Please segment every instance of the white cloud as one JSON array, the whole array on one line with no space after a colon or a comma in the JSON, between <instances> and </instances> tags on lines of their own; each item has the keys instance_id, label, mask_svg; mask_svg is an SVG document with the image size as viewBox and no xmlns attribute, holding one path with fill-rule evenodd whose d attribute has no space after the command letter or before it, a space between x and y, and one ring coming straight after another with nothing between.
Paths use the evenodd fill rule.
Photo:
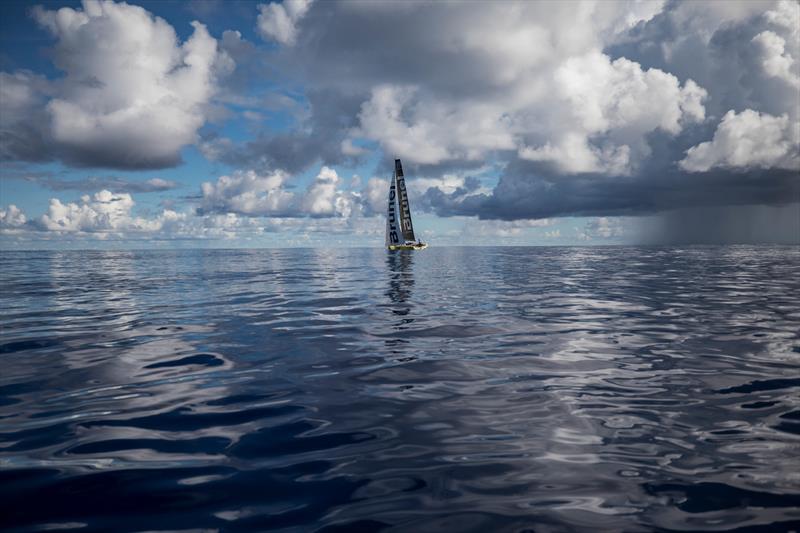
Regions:
<instances>
[{"instance_id":1,"label":"white cloud","mask_svg":"<svg viewBox=\"0 0 800 533\"><path fill-rule=\"evenodd\" d=\"M453 159L477 160L483 158L491 150L514 150L515 144L510 120L501 104L489 102L464 102L440 100L426 95L421 95L416 87L383 84L372 89L370 99L363 104L359 116L361 126L351 132L351 136L368 138L380 142L386 153L412 162L434 164Z\"/></svg>"},{"instance_id":2,"label":"white cloud","mask_svg":"<svg viewBox=\"0 0 800 533\"><path fill-rule=\"evenodd\" d=\"M523 236L526 229L537 227L546 227L552 225L553 221L550 219L521 219L512 221L498 220L469 220L463 225L462 234L470 239L477 237L497 237L506 238Z\"/></svg>"},{"instance_id":3,"label":"white cloud","mask_svg":"<svg viewBox=\"0 0 800 533\"><path fill-rule=\"evenodd\" d=\"M752 40L760 49L762 60L762 66L764 70L769 76L779 78L796 87L800 88L800 76L793 71L794 59L785 49L786 41L774 32L770 31L763 31L754 37Z\"/></svg>"},{"instance_id":4,"label":"white cloud","mask_svg":"<svg viewBox=\"0 0 800 533\"><path fill-rule=\"evenodd\" d=\"M168 190L177 187L177 183L171 180L165 180L161 178L151 178L144 183L153 190Z\"/></svg>"},{"instance_id":5,"label":"white cloud","mask_svg":"<svg viewBox=\"0 0 800 533\"><path fill-rule=\"evenodd\" d=\"M289 175L279 170L267 175L260 175L253 170L247 171L236 171L230 176L221 176L216 183L206 182L202 184L202 192L203 196L202 209L208 212L233 212L246 215L274 215L279 216L288 212L294 200L294 194L282 188Z\"/></svg>"},{"instance_id":6,"label":"white cloud","mask_svg":"<svg viewBox=\"0 0 800 533\"><path fill-rule=\"evenodd\" d=\"M113 193L107 190L102 190L91 196L87 195L82 196L80 203L73 202L63 203L58 198L52 198L47 212L37 221L44 230L72 233L77 232L104 233L102 232L143 231L149 232L160 230L166 224L177 220L182 216L171 210L165 210L157 217L150 219L132 216L131 210L135 204L131 195L127 193Z\"/></svg>"},{"instance_id":7,"label":"white cloud","mask_svg":"<svg viewBox=\"0 0 800 533\"><path fill-rule=\"evenodd\" d=\"M309 9L313 0L285 0L281 3L275 2L258 5L259 13L257 20L257 28L262 37L266 39L271 39L285 45L291 45L295 43L297 36L297 24L305 15Z\"/></svg>"},{"instance_id":8,"label":"white cloud","mask_svg":"<svg viewBox=\"0 0 800 533\"><path fill-rule=\"evenodd\" d=\"M779 0L776 4L773 9L767 11L763 14L767 20L774 25L789 31L790 35L794 37L795 43L800 35L800 3L796 0Z\"/></svg>"},{"instance_id":9,"label":"white cloud","mask_svg":"<svg viewBox=\"0 0 800 533\"><path fill-rule=\"evenodd\" d=\"M83 9L62 8L54 12L38 6L31 11L37 22L57 38L53 53L54 63L66 74L46 106L47 122L43 126L52 145L49 149L70 163L82 166L103 166L121 168L149 168L170 166L180 162L180 148L194 142L197 130L205 123L207 106L215 90L215 75L219 67L231 68L230 59L218 53L216 41L201 23L193 22L193 33L183 44L179 43L173 28L163 19L153 16L141 7L108 1L84 0ZM2 115L12 114L24 109L36 97L28 94L17 84L7 88L14 98L3 98ZM27 91L34 92L38 87L28 78ZM11 75L20 83L24 74Z\"/></svg>"},{"instance_id":10,"label":"white cloud","mask_svg":"<svg viewBox=\"0 0 800 533\"><path fill-rule=\"evenodd\" d=\"M743 168L770 168L774 167L800 170L800 123L790 120L788 115L773 116L748 109L738 114L732 110L725 114L711 141L701 143L689 149L685 158L679 164L682 169L691 172L704 172L716 167Z\"/></svg>"},{"instance_id":11,"label":"white cloud","mask_svg":"<svg viewBox=\"0 0 800 533\"><path fill-rule=\"evenodd\" d=\"M279 170L267 175L260 175L254 171L235 171L232 176L221 176L216 183L206 182L202 184L203 197L201 210L205 213L235 213L248 216L292 217L305 216L328 217L349 217L354 208L355 197L339 189L340 180L336 171L324 165L316 177L306 190L299 193L291 191L287 186L288 174Z\"/></svg>"},{"instance_id":12,"label":"white cloud","mask_svg":"<svg viewBox=\"0 0 800 533\"><path fill-rule=\"evenodd\" d=\"M6 209L0 209L0 234L14 234L17 238L38 240L51 238L57 234L59 238L115 240L148 239L227 239L247 237L263 233L270 224L259 220L230 213L199 216L189 212L178 212L169 208L151 216L138 216L133 213L135 202L130 194L103 190L93 195L84 195L78 202L66 202L56 198L51 199L47 213L31 221L16 206L11 205Z\"/></svg>"},{"instance_id":13,"label":"white cloud","mask_svg":"<svg viewBox=\"0 0 800 533\"><path fill-rule=\"evenodd\" d=\"M24 213L14 204L11 204L5 209L0 208L0 229L9 229L18 228L25 225L27 219Z\"/></svg>"},{"instance_id":14,"label":"white cloud","mask_svg":"<svg viewBox=\"0 0 800 533\"><path fill-rule=\"evenodd\" d=\"M367 213L381 215L385 215L387 209L388 201L389 181L385 178L373 178L369 179L363 192L362 197Z\"/></svg>"},{"instance_id":15,"label":"white cloud","mask_svg":"<svg viewBox=\"0 0 800 533\"><path fill-rule=\"evenodd\" d=\"M335 170L327 167L323 166L318 175L306 192L301 203L302 211L314 216L331 216L340 215L346 217L350 214L352 207L351 203L346 196L336 189L339 178Z\"/></svg>"},{"instance_id":16,"label":"white cloud","mask_svg":"<svg viewBox=\"0 0 800 533\"><path fill-rule=\"evenodd\" d=\"M625 224L623 219L619 217L597 217L587 222L582 229L576 229L576 235L579 240L589 241L594 240L609 240L623 237L628 234L628 229Z\"/></svg>"},{"instance_id":17,"label":"white cloud","mask_svg":"<svg viewBox=\"0 0 800 533\"><path fill-rule=\"evenodd\" d=\"M643 70L639 64L623 58L612 61L597 50L585 55L568 59L554 72L555 92L561 96L560 123L548 136L555 139L539 147L522 147L518 152L522 159L554 161L565 173L600 172L612 174L627 174L631 172L632 154L639 160L650 153L644 137L647 133L659 129L674 135L680 132L684 123L704 120L703 101L708 93L690 79L681 87L677 77L657 69ZM607 135L607 140L603 144L592 143L592 136Z\"/></svg>"}]
</instances>

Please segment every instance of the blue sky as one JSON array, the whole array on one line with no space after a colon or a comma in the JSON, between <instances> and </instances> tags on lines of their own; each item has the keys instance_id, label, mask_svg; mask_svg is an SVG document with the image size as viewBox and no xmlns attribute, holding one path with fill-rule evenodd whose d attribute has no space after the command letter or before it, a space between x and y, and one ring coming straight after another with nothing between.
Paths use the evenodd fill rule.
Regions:
<instances>
[{"instance_id":1,"label":"blue sky","mask_svg":"<svg viewBox=\"0 0 800 533\"><path fill-rule=\"evenodd\" d=\"M404 160L416 230L433 245L547 245L685 242L800 242L800 103L800 4L793 0L727 3L636 1L511 3L270 2L10 2L0 5L0 244L4 248L79 248L326 246L382 246L386 195L394 156Z\"/></svg>"}]
</instances>

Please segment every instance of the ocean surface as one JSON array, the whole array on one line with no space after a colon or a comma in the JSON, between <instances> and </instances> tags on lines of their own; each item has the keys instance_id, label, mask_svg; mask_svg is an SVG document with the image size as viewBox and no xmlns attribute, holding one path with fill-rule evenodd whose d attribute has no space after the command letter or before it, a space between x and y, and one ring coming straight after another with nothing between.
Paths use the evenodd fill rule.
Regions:
<instances>
[{"instance_id":1,"label":"ocean surface","mask_svg":"<svg viewBox=\"0 0 800 533\"><path fill-rule=\"evenodd\" d=\"M182 530L379 531L780 531L800 528L800 247L435 248L420 252L388 253L381 249L212 251L0 252L0 530L75 529L98 531Z\"/></svg>"}]
</instances>

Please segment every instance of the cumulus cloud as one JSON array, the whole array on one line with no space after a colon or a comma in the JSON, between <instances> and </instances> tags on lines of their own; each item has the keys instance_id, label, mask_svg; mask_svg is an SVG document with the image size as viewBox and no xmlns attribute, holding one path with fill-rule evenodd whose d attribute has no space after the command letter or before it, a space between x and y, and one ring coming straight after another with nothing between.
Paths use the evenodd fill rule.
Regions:
<instances>
[{"instance_id":1,"label":"cumulus cloud","mask_svg":"<svg viewBox=\"0 0 800 533\"><path fill-rule=\"evenodd\" d=\"M561 130L550 136L553 140L538 148L522 147L519 154L524 159L554 161L562 171L569 173L586 172L601 172L620 175L631 173L631 153L637 153L640 160L650 153L644 137L647 133L659 129L674 135L680 132L684 123L702 121L706 112L702 104L708 93L689 78L682 87L676 77L657 69L643 70L639 64L622 58L612 62L608 56L595 51L583 56L570 58L557 68L555 74L555 88L567 108L560 113L563 119ZM591 138L604 133L605 145L593 145Z\"/></svg>"},{"instance_id":2,"label":"cumulus cloud","mask_svg":"<svg viewBox=\"0 0 800 533\"><path fill-rule=\"evenodd\" d=\"M753 167L764 168L782 168L800 171L800 123L791 121L786 114L776 117L748 109L738 114L732 110L725 114L711 141L701 143L689 149L685 158L679 163L681 168L690 172L704 172L714 167L747 168Z\"/></svg>"},{"instance_id":3,"label":"cumulus cloud","mask_svg":"<svg viewBox=\"0 0 800 533\"><path fill-rule=\"evenodd\" d=\"M380 142L386 152L414 163L434 164L458 158L470 160L480 159L492 150L513 149L515 145L502 105L474 102L470 105L417 97L417 88L386 85L373 88L370 99L363 104L359 115L360 127L354 129L350 134L356 137L363 137ZM408 115L409 119L405 120L402 115Z\"/></svg>"},{"instance_id":4,"label":"cumulus cloud","mask_svg":"<svg viewBox=\"0 0 800 533\"><path fill-rule=\"evenodd\" d=\"M598 217L586 222L582 229L577 229L576 234L577 238L584 241L601 240L609 240L619 238L625 236L628 231L624 223L624 219L608 217Z\"/></svg>"},{"instance_id":5,"label":"cumulus cloud","mask_svg":"<svg viewBox=\"0 0 800 533\"><path fill-rule=\"evenodd\" d=\"M131 212L134 205L133 197L127 193L113 193L107 190L102 190L91 196L87 195L83 196L80 203L72 202L63 203L57 198L51 199L48 211L37 222L40 227L46 230L70 233L75 232L91 232L154 231L160 229L166 224L177 220L182 216L171 210L166 210L158 217L151 219L133 216Z\"/></svg>"},{"instance_id":6,"label":"cumulus cloud","mask_svg":"<svg viewBox=\"0 0 800 533\"><path fill-rule=\"evenodd\" d=\"M794 59L786 50L786 42L783 38L772 31L767 30L760 33L751 40L760 47L761 51L763 69L770 76L779 78L796 87L800 87L800 77L793 71Z\"/></svg>"},{"instance_id":7,"label":"cumulus cloud","mask_svg":"<svg viewBox=\"0 0 800 533\"><path fill-rule=\"evenodd\" d=\"M234 172L231 176L226 175L217 179L216 183L206 182L202 184L202 201L199 213L234 213L247 216L293 217L309 216L318 217L348 217L353 210L354 197L337 188L340 180L335 170L324 166L306 190L299 193L290 190L288 183L289 174L281 170L263 175L251 170Z\"/></svg>"},{"instance_id":8,"label":"cumulus cloud","mask_svg":"<svg viewBox=\"0 0 800 533\"><path fill-rule=\"evenodd\" d=\"M248 189L257 188L268 191L282 188L285 176L259 176L253 173L221 178L213 187L217 203L211 208L180 211L170 208L154 213L137 214L132 194L103 190L91 195L84 195L77 202L52 198L46 212L39 217L29 217L13 204L0 209L0 234L29 241L50 240L54 238L117 240L144 240L155 242L160 240L241 239L263 238L268 233L287 233L294 236L284 244L330 243L331 235L355 235L379 237L384 225L365 215L360 192L344 192L336 187L343 181L332 169L324 167L305 190L299 193L289 192L291 201L279 211L271 211L269 205L242 203L248 195ZM229 195L228 204L223 206L225 195ZM203 200L206 205L211 201L208 196ZM256 208L267 209L257 213ZM237 213L236 208L247 212Z\"/></svg>"},{"instance_id":9,"label":"cumulus cloud","mask_svg":"<svg viewBox=\"0 0 800 533\"><path fill-rule=\"evenodd\" d=\"M82 9L62 8L54 12L37 6L33 11L34 19L57 39L53 52L54 64L66 74L50 95L44 95L33 77L24 73L6 74L14 79L16 98L2 99L2 115L21 115L36 100L46 100L43 120L37 122L43 142L37 154L28 154L4 138L3 151L6 157L30 160L57 157L72 165L135 169L173 166L180 162L180 149L195 141L197 131L206 120L206 108L215 90L215 74L222 69L231 69L230 60L218 52L216 41L202 24L193 21L193 33L183 44L179 43L174 30L166 21L152 15L141 7L107 1L85 0Z\"/></svg>"},{"instance_id":10,"label":"cumulus cloud","mask_svg":"<svg viewBox=\"0 0 800 533\"><path fill-rule=\"evenodd\" d=\"M322 169L308 189L302 199L301 204L302 211L313 216L334 216L338 214L345 217L349 216L351 207L349 200L337 190L337 185L339 178L335 170L327 167L322 167Z\"/></svg>"},{"instance_id":11,"label":"cumulus cloud","mask_svg":"<svg viewBox=\"0 0 800 533\"><path fill-rule=\"evenodd\" d=\"M706 91L690 79L681 85L676 77L656 69L643 71L639 64L623 59L612 62L607 56L595 50L581 56L569 58L552 72L553 85L532 101L522 98L517 102L492 98L479 101L442 100L422 93L414 86L381 85L373 88L369 99L361 107L359 127L352 130L350 135L378 141L386 152L414 163L435 164L450 160L481 160L498 151L517 151L523 159L554 161L565 172L604 172L625 175L630 171L632 152L638 160L649 152L644 135L658 128L677 135L684 124L703 120ZM538 147L526 146L525 138L546 138L551 140ZM539 109L536 120L529 116L532 104ZM599 146L592 140L601 134L605 137Z\"/></svg>"},{"instance_id":12,"label":"cumulus cloud","mask_svg":"<svg viewBox=\"0 0 800 533\"><path fill-rule=\"evenodd\" d=\"M21 227L25 225L27 221L25 214L15 205L11 203L6 209L0 208L0 229L12 229Z\"/></svg>"},{"instance_id":13,"label":"cumulus cloud","mask_svg":"<svg viewBox=\"0 0 800 533\"><path fill-rule=\"evenodd\" d=\"M246 238L262 234L266 231L273 231L280 226L279 222L266 222L229 213L198 216L193 213L164 209L159 213L148 216L136 216L133 211L135 204L132 195L104 190L92 195L86 195L76 202L63 201L53 197L46 213L36 218L29 218L13 204L0 211L0 234L9 235L28 240L51 239L55 236L85 239L118 240L131 240L144 239L151 242L161 239L170 240L223 239Z\"/></svg>"},{"instance_id":14,"label":"cumulus cloud","mask_svg":"<svg viewBox=\"0 0 800 533\"><path fill-rule=\"evenodd\" d=\"M259 13L257 20L257 28L262 38L274 40L285 45L291 45L295 43L297 35L297 24L305 15L311 6L313 0L285 0L281 3L275 2L258 5Z\"/></svg>"}]
</instances>

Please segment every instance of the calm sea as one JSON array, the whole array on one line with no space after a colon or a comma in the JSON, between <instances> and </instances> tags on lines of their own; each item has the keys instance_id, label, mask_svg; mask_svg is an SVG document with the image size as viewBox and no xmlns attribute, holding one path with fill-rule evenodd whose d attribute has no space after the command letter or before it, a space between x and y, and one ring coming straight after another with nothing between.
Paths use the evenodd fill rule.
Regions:
<instances>
[{"instance_id":1,"label":"calm sea","mask_svg":"<svg viewBox=\"0 0 800 533\"><path fill-rule=\"evenodd\" d=\"M0 526L5 529L165 530L408 531L753 531L800 529L800 247L433 248L415 253L388 253L381 249L136 252L1 252L0 268Z\"/></svg>"}]
</instances>

